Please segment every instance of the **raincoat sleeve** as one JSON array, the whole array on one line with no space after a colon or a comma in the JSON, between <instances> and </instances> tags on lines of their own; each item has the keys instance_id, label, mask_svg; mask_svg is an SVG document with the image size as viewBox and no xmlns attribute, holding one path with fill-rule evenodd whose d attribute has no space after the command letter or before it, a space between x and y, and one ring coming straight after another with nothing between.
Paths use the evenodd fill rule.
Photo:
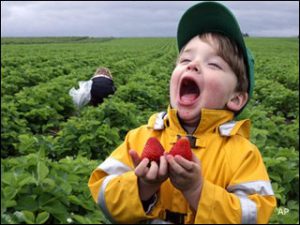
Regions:
<instances>
[{"instance_id":1,"label":"raincoat sleeve","mask_svg":"<svg viewBox=\"0 0 300 225\"><path fill-rule=\"evenodd\" d=\"M114 223L136 223L142 220L152 219L153 218L158 217L160 207L156 207L160 204L156 202L155 206L152 205L153 209L145 211L139 197L139 193L137 181L137 177L134 172L134 167L128 151L138 146L140 140L141 144L144 138L135 139L135 135L130 131L127 135L124 142L103 162L92 172L88 184L94 200L100 207L102 211L109 220ZM129 142L135 142L132 146Z\"/></svg>"},{"instance_id":2,"label":"raincoat sleeve","mask_svg":"<svg viewBox=\"0 0 300 225\"><path fill-rule=\"evenodd\" d=\"M224 188L214 184L208 180L204 181L202 191L195 218L195 223L214 223L221 224L236 223L240 224L249 223L268 223L270 217L276 205L276 201L268 175L261 156L257 148L251 144L251 149L246 151L234 149L226 149L228 166L231 168L233 175L230 182L226 188Z\"/></svg>"}]
</instances>

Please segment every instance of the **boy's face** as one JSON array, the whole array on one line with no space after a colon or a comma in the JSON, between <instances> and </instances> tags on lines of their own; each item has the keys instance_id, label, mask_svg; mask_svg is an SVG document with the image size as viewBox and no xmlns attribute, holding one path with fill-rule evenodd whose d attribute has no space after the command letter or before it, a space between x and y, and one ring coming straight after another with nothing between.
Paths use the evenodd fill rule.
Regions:
<instances>
[{"instance_id":1,"label":"boy's face","mask_svg":"<svg viewBox=\"0 0 300 225\"><path fill-rule=\"evenodd\" d=\"M180 55L170 81L170 96L171 106L177 110L180 118L185 124L196 125L200 118L200 112L202 108L215 109L222 109L226 107L228 102L232 99L237 82L237 78L229 66L216 52L216 48L203 41L197 36L189 41Z\"/></svg>"}]
</instances>

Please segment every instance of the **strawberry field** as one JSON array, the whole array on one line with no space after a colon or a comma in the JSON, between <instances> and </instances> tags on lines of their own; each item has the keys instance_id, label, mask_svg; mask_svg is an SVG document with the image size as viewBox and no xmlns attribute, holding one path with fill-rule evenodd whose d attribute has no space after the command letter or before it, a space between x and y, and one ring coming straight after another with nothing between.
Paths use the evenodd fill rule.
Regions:
<instances>
[{"instance_id":1,"label":"strawberry field","mask_svg":"<svg viewBox=\"0 0 300 225\"><path fill-rule=\"evenodd\" d=\"M133 38L107 39L83 37L71 38L1 38L1 223L64 223L87 224L108 222L92 199L87 184L90 174L122 141L129 130L147 122L149 116L156 112L166 110L169 100L169 79L176 60L176 40L172 38ZM252 122L251 139L260 149L271 179L278 206L271 219L270 223L299 223L299 52L299 41L295 38L249 38L245 40L255 56L255 83L254 96L239 118L250 118ZM74 106L68 93L71 88L78 85L78 81L88 80L99 66L108 67L112 72L117 91L97 107L87 106L79 110Z\"/></svg>"}]
</instances>

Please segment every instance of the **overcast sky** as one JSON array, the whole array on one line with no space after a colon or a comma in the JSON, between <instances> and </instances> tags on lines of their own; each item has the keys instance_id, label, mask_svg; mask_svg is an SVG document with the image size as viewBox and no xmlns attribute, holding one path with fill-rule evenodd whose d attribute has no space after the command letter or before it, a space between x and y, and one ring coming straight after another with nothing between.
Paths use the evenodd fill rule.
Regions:
<instances>
[{"instance_id":1,"label":"overcast sky","mask_svg":"<svg viewBox=\"0 0 300 225\"><path fill-rule=\"evenodd\" d=\"M105 37L111 36L116 37L142 37L147 36L151 37L162 36L175 37L178 21L186 9L196 3L191 1L170 1L166 2L162 1L158 2L144 1L139 2L135 1L103 1L99 2L93 1L43 1L1 1L1 37L14 36L82 36ZM222 3L230 8L239 21L242 31L247 33L251 36L297 36L299 33L299 1L288 2L288 1L227 2Z\"/></svg>"}]
</instances>

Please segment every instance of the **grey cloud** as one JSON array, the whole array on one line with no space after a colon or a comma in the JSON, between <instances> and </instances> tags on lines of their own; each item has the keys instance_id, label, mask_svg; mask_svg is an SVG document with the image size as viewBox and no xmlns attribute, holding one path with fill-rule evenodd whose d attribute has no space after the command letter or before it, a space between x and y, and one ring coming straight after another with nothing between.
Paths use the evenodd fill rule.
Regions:
<instances>
[{"instance_id":1,"label":"grey cloud","mask_svg":"<svg viewBox=\"0 0 300 225\"><path fill-rule=\"evenodd\" d=\"M1 2L1 36L106 36L175 36L178 22L185 10L196 3L191 1L169 2L151 2L147 1L143 2L133 1L129 2L91 1L39 1L15 2L12 1L8 2ZM298 35L299 31L299 2L227 2L221 2L229 7L237 17L243 31L255 36L285 36Z\"/></svg>"},{"instance_id":2,"label":"grey cloud","mask_svg":"<svg viewBox=\"0 0 300 225\"><path fill-rule=\"evenodd\" d=\"M259 36L285 36L298 35L299 31L299 2L290 2L286 1L282 2L267 1L269 2L255 1L245 2L224 3L229 7L230 7L238 19L242 30L252 35Z\"/></svg>"}]
</instances>

